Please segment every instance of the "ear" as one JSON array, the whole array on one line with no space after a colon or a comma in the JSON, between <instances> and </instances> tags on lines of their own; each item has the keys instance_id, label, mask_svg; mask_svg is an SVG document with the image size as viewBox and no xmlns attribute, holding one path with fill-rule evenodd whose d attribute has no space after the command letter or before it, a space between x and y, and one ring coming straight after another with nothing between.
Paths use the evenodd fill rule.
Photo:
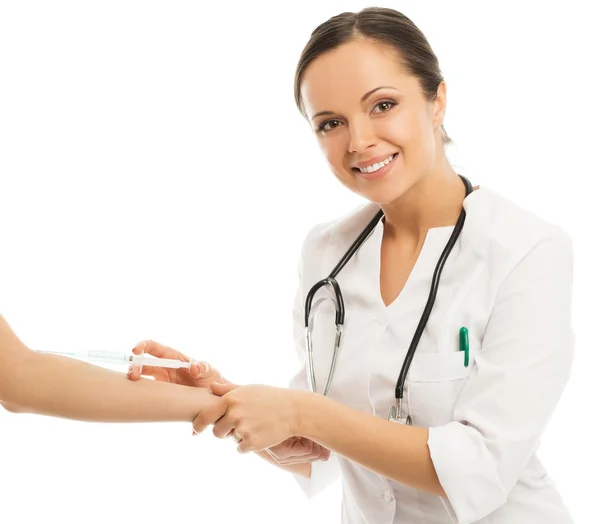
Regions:
<instances>
[{"instance_id":1,"label":"ear","mask_svg":"<svg viewBox=\"0 0 600 524\"><path fill-rule=\"evenodd\" d=\"M436 98L433 102L433 125L434 129L439 129L444 122L444 119L446 107L446 85L445 81L441 81L438 87Z\"/></svg>"}]
</instances>

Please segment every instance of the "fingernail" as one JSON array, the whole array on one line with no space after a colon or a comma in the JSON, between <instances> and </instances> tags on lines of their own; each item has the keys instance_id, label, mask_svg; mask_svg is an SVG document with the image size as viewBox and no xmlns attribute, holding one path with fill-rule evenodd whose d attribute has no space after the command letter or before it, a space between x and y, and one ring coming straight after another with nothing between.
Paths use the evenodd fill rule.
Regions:
<instances>
[{"instance_id":1,"label":"fingernail","mask_svg":"<svg viewBox=\"0 0 600 524\"><path fill-rule=\"evenodd\" d=\"M196 436L198 433L195 432L195 430L192 430L192 436Z\"/></svg>"},{"instance_id":2,"label":"fingernail","mask_svg":"<svg viewBox=\"0 0 600 524\"><path fill-rule=\"evenodd\" d=\"M127 373L128 378L131 374L133 370L133 369L134 368L130 367Z\"/></svg>"}]
</instances>

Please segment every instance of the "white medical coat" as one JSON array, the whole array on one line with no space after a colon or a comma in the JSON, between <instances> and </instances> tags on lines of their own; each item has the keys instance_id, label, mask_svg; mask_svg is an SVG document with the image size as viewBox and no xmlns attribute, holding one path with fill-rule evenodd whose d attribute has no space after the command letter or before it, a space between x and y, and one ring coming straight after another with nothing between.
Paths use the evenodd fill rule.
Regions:
<instances>
[{"instance_id":1,"label":"white medical coat","mask_svg":"<svg viewBox=\"0 0 600 524\"><path fill-rule=\"evenodd\" d=\"M341 473L343 494L342 517L343 524L449 523L510 524L566 524L572 522L552 481L535 453L539 440L570 375L573 352L571 320L572 271L572 244L566 233L490 190L481 187L465 198L466 217L464 228L444 267L435 304L413 360L403 394L415 425L429 428L428 448L436 471L447 498L420 491L388 479L339 455L313 464L311 479L296 477L309 497L319 492ZM328 396L353 408L385 419L394 400L395 383L428 295L436 263L454 227L431 228L405 287L395 301L386 308L379 293L380 255L383 226L381 222L337 277L345 300L346 316L340 351ZM370 202L337 221L313 227L304 243L300 267L300 286L294 309L294 339L302 367L289 386L306 390L304 334L304 299L314 283L327 276L379 208ZM318 299L332 293L326 288L315 295L316 310L313 329L313 347L318 391L324 387L331 360L334 328L332 303ZM464 353L459 351L459 329L464 326L470 331L470 362L464 367Z\"/></svg>"}]
</instances>

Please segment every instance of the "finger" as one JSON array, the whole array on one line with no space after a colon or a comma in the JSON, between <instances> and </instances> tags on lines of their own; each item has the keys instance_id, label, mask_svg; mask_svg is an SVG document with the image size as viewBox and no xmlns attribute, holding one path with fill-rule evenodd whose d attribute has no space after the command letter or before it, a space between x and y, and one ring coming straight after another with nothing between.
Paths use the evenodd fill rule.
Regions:
<instances>
[{"instance_id":1,"label":"finger","mask_svg":"<svg viewBox=\"0 0 600 524\"><path fill-rule=\"evenodd\" d=\"M299 463L312 462L316 460L321 460L322 452L324 448L309 439L304 438L300 438L292 442L291 446L282 447L280 453L278 449L276 452L279 456L279 461L282 465ZM289 440L285 442L291 442Z\"/></svg>"},{"instance_id":2,"label":"finger","mask_svg":"<svg viewBox=\"0 0 600 524\"><path fill-rule=\"evenodd\" d=\"M306 454L292 455L282 458L281 464L288 464L303 463L312 462L320 459L319 457L319 453L315 452L311 452Z\"/></svg>"},{"instance_id":3,"label":"finger","mask_svg":"<svg viewBox=\"0 0 600 524\"><path fill-rule=\"evenodd\" d=\"M239 453L247 453L251 451L258 451L257 447L250 444L250 439L248 434L242 430L233 428L227 436L232 436L234 440L237 444L237 449Z\"/></svg>"},{"instance_id":4,"label":"finger","mask_svg":"<svg viewBox=\"0 0 600 524\"><path fill-rule=\"evenodd\" d=\"M298 456L306 456L318 453L317 446L311 439L302 438L296 442L292 443L292 450L291 454Z\"/></svg>"},{"instance_id":5,"label":"finger","mask_svg":"<svg viewBox=\"0 0 600 524\"><path fill-rule=\"evenodd\" d=\"M289 463L310 462L318 459L318 453L311 452L309 453L294 453L284 454L279 457L282 462Z\"/></svg>"},{"instance_id":6,"label":"finger","mask_svg":"<svg viewBox=\"0 0 600 524\"><path fill-rule=\"evenodd\" d=\"M238 445L237 448L239 453L244 454L249 452L254 451L254 447L249 444L246 440L242 440Z\"/></svg>"},{"instance_id":7,"label":"finger","mask_svg":"<svg viewBox=\"0 0 600 524\"><path fill-rule=\"evenodd\" d=\"M301 463L306 462L303 458L284 456L279 456L276 452L272 451L274 448L266 448L264 451L271 457L273 461L280 465L289 465L297 463Z\"/></svg>"},{"instance_id":8,"label":"finger","mask_svg":"<svg viewBox=\"0 0 600 524\"><path fill-rule=\"evenodd\" d=\"M316 445L315 449L309 453L301 454L296 455L292 454L282 459L280 462L283 465L289 464L304 463L308 463L320 460L326 460L326 458L322 458L322 453L318 450Z\"/></svg>"},{"instance_id":9,"label":"finger","mask_svg":"<svg viewBox=\"0 0 600 524\"><path fill-rule=\"evenodd\" d=\"M279 464L281 464L279 457L276 454L273 450L272 448L266 448L264 451L276 462Z\"/></svg>"},{"instance_id":10,"label":"finger","mask_svg":"<svg viewBox=\"0 0 600 524\"><path fill-rule=\"evenodd\" d=\"M312 455L316 456L318 452L317 451L314 443L308 439L301 439L296 441L286 441L281 449L281 451L277 450L278 455L284 460L301 461L309 461Z\"/></svg>"},{"instance_id":11,"label":"finger","mask_svg":"<svg viewBox=\"0 0 600 524\"><path fill-rule=\"evenodd\" d=\"M158 381L169 382L168 371L167 369L158 367L150 366L143 366L140 370L140 366L130 366L129 370L127 375L129 379L135 381L139 380L142 376L148 377L152 377Z\"/></svg>"},{"instance_id":12,"label":"finger","mask_svg":"<svg viewBox=\"0 0 600 524\"><path fill-rule=\"evenodd\" d=\"M193 422L193 429L200 433L204 427L213 424L224 416L227 411L227 401L219 401L208 406L201 410L195 418Z\"/></svg>"},{"instance_id":13,"label":"finger","mask_svg":"<svg viewBox=\"0 0 600 524\"><path fill-rule=\"evenodd\" d=\"M318 455L317 460L321 460L325 461L329 459L331 454L331 451L325 447L319 446L320 449Z\"/></svg>"},{"instance_id":14,"label":"finger","mask_svg":"<svg viewBox=\"0 0 600 524\"><path fill-rule=\"evenodd\" d=\"M164 353L163 345L151 340L145 340L140 342L133 348L132 353L139 355L143 353L149 353L160 358Z\"/></svg>"},{"instance_id":15,"label":"finger","mask_svg":"<svg viewBox=\"0 0 600 524\"><path fill-rule=\"evenodd\" d=\"M313 452L308 455L308 456L304 458L311 461L320 460L326 460L326 458L324 458L324 455L322 450L315 449Z\"/></svg>"},{"instance_id":16,"label":"finger","mask_svg":"<svg viewBox=\"0 0 600 524\"><path fill-rule=\"evenodd\" d=\"M130 367L128 371L127 376L129 380L136 381L140 379L141 377L140 370L139 372L139 367Z\"/></svg>"},{"instance_id":17,"label":"finger","mask_svg":"<svg viewBox=\"0 0 600 524\"><path fill-rule=\"evenodd\" d=\"M203 422L199 414L194 418L193 422L192 435L197 435L201 433L206 429L207 425L203 424Z\"/></svg>"},{"instance_id":18,"label":"finger","mask_svg":"<svg viewBox=\"0 0 600 524\"><path fill-rule=\"evenodd\" d=\"M268 448L270 452L274 455L282 457L283 456L289 455L296 444L299 440L299 437L291 437L286 440L272 447Z\"/></svg>"},{"instance_id":19,"label":"finger","mask_svg":"<svg viewBox=\"0 0 600 524\"><path fill-rule=\"evenodd\" d=\"M204 379L208 378L213 375L214 371L210 364L206 362L194 360L192 358L191 363L189 370L190 375L196 379Z\"/></svg>"},{"instance_id":20,"label":"finger","mask_svg":"<svg viewBox=\"0 0 600 524\"><path fill-rule=\"evenodd\" d=\"M238 385L232 384L223 384L214 382L209 385L211 390L215 395L222 396L239 387Z\"/></svg>"},{"instance_id":21,"label":"finger","mask_svg":"<svg viewBox=\"0 0 600 524\"><path fill-rule=\"evenodd\" d=\"M145 340L136 345L132 352L138 355L142 353L146 353L159 358L172 358L181 360L187 362L191 360L182 353L168 346L164 345L152 340Z\"/></svg>"},{"instance_id":22,"label":"finger","mask_svg":"<svg viewBox=\"0 0 600 524\"><path fill-rule=\"evenodd\" d=\"M192 362L189 369L189 373L191 377L195 379L199 378L200 372L200 370L199 365L192 361Z\"/></svg>"},{"instance_id":23,"label":"finger","mask_svg":"<svg viewBox=\"0 0 600 524\"><path fill-rule=\"evenodd\" d=\"M225 416L219 420L214 424L213 431L214 436L221 439L225 438L230 436L231 432L235 429L234 425L230 418L230 417Z\"/></svg>"}]
</instances>

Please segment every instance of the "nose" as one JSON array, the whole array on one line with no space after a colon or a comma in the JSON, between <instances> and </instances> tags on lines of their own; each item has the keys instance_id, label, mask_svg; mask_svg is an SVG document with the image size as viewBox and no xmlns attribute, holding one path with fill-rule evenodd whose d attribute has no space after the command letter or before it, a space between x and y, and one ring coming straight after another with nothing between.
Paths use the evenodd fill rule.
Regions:
<instances>
[{"instance_id":1,"label":"nose","mask_svg":"<svg viewBox=\"0 0 600 524\"><path fill-rule=\"evenodd\" d=\"M349 131L349 138L348 151L351 153L361 153L376 144L376 135L375 135L372 123L368 118L359 118L348 123Z\"/></svg>"}]
</instances>

